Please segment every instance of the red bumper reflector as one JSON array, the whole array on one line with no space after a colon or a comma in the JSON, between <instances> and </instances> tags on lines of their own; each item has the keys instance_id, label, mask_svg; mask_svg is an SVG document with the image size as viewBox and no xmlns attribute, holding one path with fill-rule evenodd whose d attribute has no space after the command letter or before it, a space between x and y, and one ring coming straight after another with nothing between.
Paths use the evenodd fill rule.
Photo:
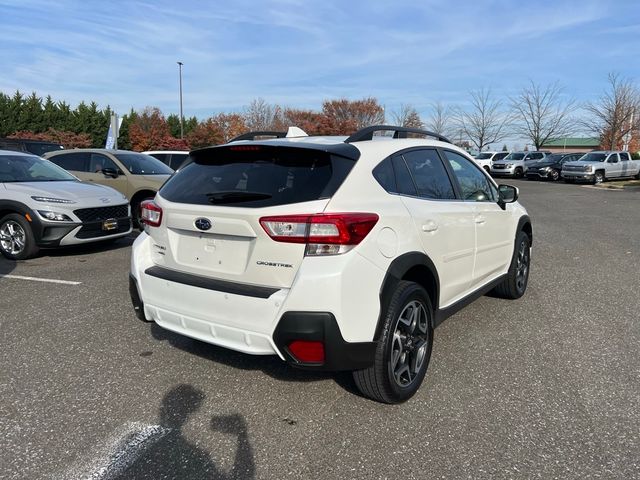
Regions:
<instances>
[{"instance_id":1,"label":"red bumper reflector","mask_svg":"<svg viewBox=\"0 0 640 480\"><path fill-rule=\"evenodd\" d=\"M288 344L289 352L299 361L303 363L324 363L325 355L323 342L319 341L295 340Z\"/></svg>"}]
</instances>

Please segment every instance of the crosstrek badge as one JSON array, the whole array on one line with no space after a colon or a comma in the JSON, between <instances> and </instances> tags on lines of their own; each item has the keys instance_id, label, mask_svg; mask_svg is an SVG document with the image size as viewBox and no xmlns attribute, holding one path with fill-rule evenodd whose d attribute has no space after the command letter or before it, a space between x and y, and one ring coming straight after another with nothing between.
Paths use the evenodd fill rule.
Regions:
<instances>
[{"instance_id":1,"label":"crosstrek badge","mask_svg":"<svg viewBox=\"0 0 640 480\"><path fill-rule=\"evenodd\" d=\"M257 261L256 263L257 265L268 266L278 267L293 268L292 264L274 262L262 261Z\"/></svg>"}]
</instances>

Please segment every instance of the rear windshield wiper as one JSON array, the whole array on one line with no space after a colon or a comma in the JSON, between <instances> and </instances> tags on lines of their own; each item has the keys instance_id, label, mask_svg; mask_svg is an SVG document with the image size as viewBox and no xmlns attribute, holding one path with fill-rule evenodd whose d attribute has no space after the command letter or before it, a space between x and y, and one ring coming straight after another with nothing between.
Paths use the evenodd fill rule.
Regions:
<instances>
[{"instance_id":1,"label":"rear windshield wiper","mask_svg":"<svg viewBox=\"0 0 640 480\"><path fill-rule=\"evenodd\" d=\"M246 201L267 199L272 198L271 194L260 192L232 191L220 191L222 192L206 193L209 203L217 204L220 203L230 203Z\"/></svg>"}]
</instances>

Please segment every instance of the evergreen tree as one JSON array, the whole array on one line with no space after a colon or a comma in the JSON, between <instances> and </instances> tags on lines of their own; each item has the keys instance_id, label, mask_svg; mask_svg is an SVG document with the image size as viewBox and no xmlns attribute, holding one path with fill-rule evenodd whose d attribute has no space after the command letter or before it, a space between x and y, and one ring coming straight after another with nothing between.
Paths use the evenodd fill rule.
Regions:
<instances>
[{"instance_id":1,"label":"evergreen tree","mask_svg":"<svg viewBox=\"0 0 640 480\"><path fill-rule=\"evenodd\" d=\"M22 101L22 106L17 121L16 130L26 130L38 133L45 131L46 129L43 122L43 116L42 99L37 96L36 92L33 92Z\"/></svg>"},{"instance_id":2,"label":"evergreen tree","mask_svg":"<svg viewBox=\"0 0 640 480\"><path fill-rule=\"evenodd\" d=\"M11 124L12 120L11 115L11 98L7 95L1 92L0 93L0 137L5 137L11 133Z\"/></svg>"}]
</instances>

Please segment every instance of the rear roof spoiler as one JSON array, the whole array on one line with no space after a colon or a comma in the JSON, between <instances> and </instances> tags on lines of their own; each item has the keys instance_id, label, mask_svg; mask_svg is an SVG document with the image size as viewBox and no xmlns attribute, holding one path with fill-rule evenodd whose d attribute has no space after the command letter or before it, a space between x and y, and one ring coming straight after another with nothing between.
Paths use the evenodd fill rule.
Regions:
<instances>
[{"instance_id":1,"label":"rear roof spoiler","mask_svg":"<svg viewBox=\"0 0 640 480\"><path fill-rule=\"evenodd\" d=\"M240 135L230 140L227 143L246 140L253 141L260 137L285 138L288 132L268 131L252 131Z\"/></svg>"},{"instance_id":2,"label":"rear roof spoiler","mask_svg":"<svg viewBox=\"0 0 640 480\"><path fill-rule=\"evenodd\" d=\"M289 127L287 132L271 131L256 131L248 132L244 134L238 136L232 139L228 143L244 140L248 140L253 141L260 137L283 138L287 138L308 137L308 134L300 128L292 126L293 127ZM259 138L262 140L263 138Z\"/></svg>"}]
</instances>

